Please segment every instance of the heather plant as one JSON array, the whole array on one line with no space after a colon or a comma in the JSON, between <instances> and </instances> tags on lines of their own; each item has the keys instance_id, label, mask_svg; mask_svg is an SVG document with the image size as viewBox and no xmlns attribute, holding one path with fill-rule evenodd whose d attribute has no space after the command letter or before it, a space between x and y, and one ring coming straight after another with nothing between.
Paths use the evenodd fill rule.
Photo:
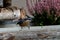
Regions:
<instances>
[{"instance_id":1,"label":"heather plant","mask_svg":"<svg viewBox=\"0 0 60 40\"><path fill-rule=\"evenodd\" d=\"M26 0L26 5L27 3L28 11L31 12L29 13L35 17L33 19L32 17L32 22L34 26L41 26L45 25L43 26L48 25L60 25L60 0L34 0L36 1L32 0Z\"/></svg>"}]
</instances>

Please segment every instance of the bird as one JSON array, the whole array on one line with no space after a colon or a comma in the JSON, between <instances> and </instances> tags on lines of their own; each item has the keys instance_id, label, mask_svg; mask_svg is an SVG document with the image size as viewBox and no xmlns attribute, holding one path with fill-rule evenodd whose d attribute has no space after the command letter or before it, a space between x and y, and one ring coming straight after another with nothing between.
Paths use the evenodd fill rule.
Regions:
<instances>
[{"instance_id":1,"label":"bird","mask_svg":"<svg viewBox=\"0 0 60 40\"><path fill-rule=\"evenodd\" d=\"M29 29L30 19L26 17L26 12L23 7L22 9L21 7L20 12L20 18L18 23L16 24L20 24L18 25L22 28L21 29L24 27L28 27Z\"/></svg>"}]
</instances>

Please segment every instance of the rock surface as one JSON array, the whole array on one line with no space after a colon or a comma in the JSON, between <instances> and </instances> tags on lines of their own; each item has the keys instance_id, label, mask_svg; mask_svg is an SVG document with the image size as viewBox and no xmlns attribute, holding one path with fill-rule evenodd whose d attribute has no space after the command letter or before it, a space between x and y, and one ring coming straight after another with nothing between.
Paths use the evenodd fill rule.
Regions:
<instances>
[{"instance_id":1,"label":"rock surface","mask_svg":"<svg viewBox=\"0 0 60 40\"><path fill-rule=\"evenodd\" d=\"M51 32L47 32L35 31L20 31L18 32L17 32L15 36L16 36L16 40L59 40L60 38L60 32L53 32L55 31Z\"/></svg>"}]
</instances>

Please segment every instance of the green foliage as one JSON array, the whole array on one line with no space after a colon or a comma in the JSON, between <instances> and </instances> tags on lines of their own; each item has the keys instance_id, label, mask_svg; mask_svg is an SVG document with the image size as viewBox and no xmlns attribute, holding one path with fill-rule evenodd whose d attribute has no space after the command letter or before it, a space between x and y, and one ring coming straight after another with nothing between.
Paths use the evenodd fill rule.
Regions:
<instances>
[{"instance_id":1,"label":"green foliage","mask_svg":"<svg viewBox=\"0 0 60 40\"><path fill-rule=\"evenodd\" d=\"M34 18L32 18L33 27L34 26L39 26L52 25L60 25L60 15L59 17L57 16L56 15L56 10L52 8L50 10L50 15L47 14L49 13L45 10L42 10L41 14L35 11Z\"/></svg>"}]
</instances>

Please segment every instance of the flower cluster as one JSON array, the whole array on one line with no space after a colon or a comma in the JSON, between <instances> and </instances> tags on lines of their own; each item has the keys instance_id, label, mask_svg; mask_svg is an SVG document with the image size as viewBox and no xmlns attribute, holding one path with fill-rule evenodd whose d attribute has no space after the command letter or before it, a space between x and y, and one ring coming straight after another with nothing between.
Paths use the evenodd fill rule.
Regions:
<instances>
[{"instance_id":1,"label":"flower cluster","mask_svg":"<svg viewBox=\"0 0 60 40\"><path fill-rule=\"evenodd\" d=\"M54 8L56 11L56 15L58 15L59 17L60 13L59 15L60 11L60 0L26 0L27 8L28 6L28 10L30 13L34 13L32 12L36 10L38 13L42 13L41 12L44 7L45 11L46 9L48 13L49 13L50 8Z\"/></svg>"},{"instance_id":2,"label":"flower cluster","mask_svg":"<svg viewBox=\"0 0 60 40\"><path fill-rule=\"evenodd\" d=\"M26 0L26 5L27 3L28 11L31 13L29 14L33 14L34 18L32 18L32 22L34 26L38 26L49 25L60 25L60 0Z\"/></svg>"}]
</instances>

